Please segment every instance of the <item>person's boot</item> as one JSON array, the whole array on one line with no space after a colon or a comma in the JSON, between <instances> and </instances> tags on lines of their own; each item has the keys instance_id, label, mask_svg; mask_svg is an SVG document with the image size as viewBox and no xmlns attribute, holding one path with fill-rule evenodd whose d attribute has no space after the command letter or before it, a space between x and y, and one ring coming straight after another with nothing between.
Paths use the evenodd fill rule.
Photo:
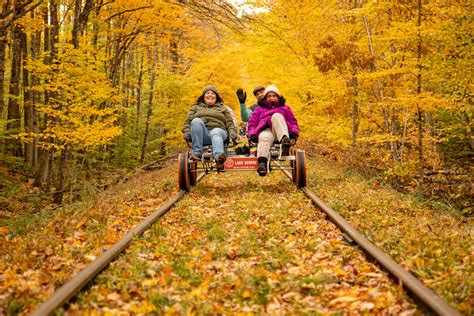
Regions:
<instances>
[{"instance_id":1,"label":"person's boot","mask_svg":"<svg viewBox=\"0 0 474 316\"><path fill-rule=\"evenodd\" d=\"M248 156L246 157L250 156L250 150L248 146L246 145L245 144L242 148L242 151L243 155Z\"/></svg>"},{"instance_id":2,"label":"person's boot","mask_svg":"<svg viewBox=\"0 0 474 316\"><path fill-rule=\"evenodd\" d=\"M291 143L287 135L283 136L280 142L280 159L283 157L289 156L290 155L290 151Z\"/></svg>"},{"instance_id":3,"label":"person's boot","mask_svg":"<svg viewBox=\"0 0 474 316\"><path fill-rule=\"evenodd\" d=\"M224 170L224 162L225 162L227 158L225 154L224 153L220 153L222 154L219 154L216 160L216 167L218 171L220 171Z\"/></svg>"},{"instance_id":4,"label":"person's boot","mask_svg":"<svg viewBox=\"0 0 474 316\"><path fill-rule=\"evenodd\" d=\"M265 157L259 157L258 160L258 167L257 171L260 176L265 176L267 173L267 165L268 159Z\"/></svg>"},{"instance_id":5,"label":"person's boot","mask_svg":"<svg viewBox=\"0 0 474 316\"><path fill-rule=\"evenodd\" d=\"M200 153L191 152L190 157L191 160L196 161L201 161L202 159L202 154Z\"/></svg>"}]
</instances>

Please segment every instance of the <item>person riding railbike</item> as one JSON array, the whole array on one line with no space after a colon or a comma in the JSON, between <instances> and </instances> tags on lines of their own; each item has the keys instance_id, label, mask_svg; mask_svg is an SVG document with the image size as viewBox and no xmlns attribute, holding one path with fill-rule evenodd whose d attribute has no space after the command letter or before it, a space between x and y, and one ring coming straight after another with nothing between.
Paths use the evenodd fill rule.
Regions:
<instances>
[{"instance_id":1,"label":"person riding railbike","mask_svg":"<svg viewBox=\"0 0 474 316\"><path fill-rule=\"evenodd\" d=\"M255 109L256 109L258 105L258 101L262 99L264 95L265 87L261 86L257 86L253 91L253 93L256 99L256 103L247 108L245 102L246 102L247 96L246 92L241 88L237 89L236 94L238 98L240 106L240 110L242 122L248 122L249 119Z\"/></svg>"},{"instance_id":2,"label":"person riding railbike","mask_svg":"<svg viewBox=\"0 0 474 316\"><path fill-rule=\"evenodd\" d=\"M225 151L224 144L228 137L234 141L237 139L237 132L229 109L224 105L223 101L214 85L207 85L204 89L201 95L197 100L196 104L192 106L188 113L182 129L184 139L188 142L192 142L192 150L191 159L197 161L202 159L204 145L212 145L214 159L217 164L217 169L222 170L223 165L227 158Z\"/></svg>"},{"instance_id":3,"label":"person riding railbike","mask_svg":"<svg viewBox=\"0 0 474 316\"><path fill-rule=\"evenodd\" d=\"M235 91L239 101L241 117L242 121L241 130L240 128L239 134L243 134L244 137L247 133L247 123L253 111L257 108L259 100L263 98L265 87L261 86L257 86L253 91L253 93L256 99L256 103L255 103L247 108L245 103L247 98L247 94L241 87ZM236 155L237 154L248 156L250 155L250 149L249 145L242 142L240 146L235 148Z\"/></svg>"},{"instance_id":4,"label":"person riding railbike","mask_svg":"<svg viewBox=\"0 0 474 316\"><path fill-rule=\"evenodd\" d=\"M257 171L260 176L265 176L267 173L267 165L269 158L271 147L276 139L280 144L280 158L290 155L291 142L295 143L299 134L299 127L296 119L290 107L285 104L286 100L280 93L279 89L274 85L269 85L264 91L264 97L258 103L259 106L255 108L248 122L248 138L253 143L257 143L257 151L258 167Z\"/></svg>"}]
</instances>

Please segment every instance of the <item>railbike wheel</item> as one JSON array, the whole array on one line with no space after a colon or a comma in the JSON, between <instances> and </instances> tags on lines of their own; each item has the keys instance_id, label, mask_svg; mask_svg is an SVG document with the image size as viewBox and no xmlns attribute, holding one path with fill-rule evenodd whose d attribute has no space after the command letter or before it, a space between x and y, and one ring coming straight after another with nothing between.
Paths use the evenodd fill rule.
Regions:
<instances>
[{"instance_id":1,"label":"railbike wheel","mask_svg":"<svg viewBox=\"0 0 474 316\"><path fill-rule=\"evenodd\" d=\"M306 185L306 175L305 156L305 152L302 150L297 150L296 155L296 162L295 160L296 168L296 185L299 187L305 187Z\"/></svg>"},{"instance_id":2,"label":"railbike wheel","mask_svg":"<svg viewBox=\"0 0 474 316\"><path fill-rule=\"evenodd\" d=\"M182 190L189 191L190 187L190 183L189 170L188 164L189 154L187 153L180 153L178 157L178 178L179 188Z\"/></svg>"},{"instance_id":3,"label":"railbike wheel","mask_svg":"<svg viewBox=\"0 0 474 316\"><path fill-rule=\"evenodd\" d=\"M197 162L192 162L190 163L189 172L190 186L194 186L196 184L197 180Z\"/></svg>"},{"instance_id":4,"label":"railbike wheel","mask_svg":"<svg viewBox=\"0 0 474 316\"><path fill-rule=\"evenodd\" d=\"M296 162L295 160L291 160L290 163L291 168L292 180L295 184L296 181ZM296 156L296 151L294 147L291 147L290 152L291 156Z\"/></svg>"}]
</instances>

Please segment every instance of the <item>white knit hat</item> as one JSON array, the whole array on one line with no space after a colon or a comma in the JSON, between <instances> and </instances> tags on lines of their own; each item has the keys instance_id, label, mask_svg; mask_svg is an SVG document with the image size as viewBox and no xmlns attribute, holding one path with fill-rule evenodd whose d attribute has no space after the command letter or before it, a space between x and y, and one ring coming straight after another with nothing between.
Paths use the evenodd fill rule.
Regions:
<instances>
[{"instance_id":1,"label":"white knit hat","mask_svg":"<svg viewBox=\"0 0 474 316\"><path fill-rule=\"evenodd\" d=\"M279 96L281 96L280 93L279 89L274 85L270 84L272 85L267 86L265 90L264 95L265 97L269 92L273 92Z\"/></svg>"}]
</instances>

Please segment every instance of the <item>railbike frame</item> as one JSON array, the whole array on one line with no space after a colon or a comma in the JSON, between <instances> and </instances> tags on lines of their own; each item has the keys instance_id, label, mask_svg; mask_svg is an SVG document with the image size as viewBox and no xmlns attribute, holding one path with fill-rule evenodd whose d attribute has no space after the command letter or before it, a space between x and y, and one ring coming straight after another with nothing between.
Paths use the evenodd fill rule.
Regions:
<instances>
[{"instance_id":1,"label":"railbike frame","mask_svg":"<svg viewBox=\"0 0 474 316\"><path fill-rule=\"evenodd\" d=\"M190 159L190 150L180 154L178 158L178 180L180 189L188 191L196 182L197 174L202 172L206 174L212 172L229 172L256 171L258 167L258 162L255 150L251 151L249 156L235 154L235 150L228 148L227 153L227 159L224 164L223 169L218 169L216 161L213 159L212 146L208 145L203 148L202 160L198 161ZM292 179L298 187L302 187L306 186L306 178L305 155L304 151L299 149L291 148L290 156L280 157L280 144L273 144L270 150L270 157L267 163L267 168L268 172L275 170L291 170L292 175ZM187 146L191 147L189 142Z\"/></svg>"}]
</instances>

